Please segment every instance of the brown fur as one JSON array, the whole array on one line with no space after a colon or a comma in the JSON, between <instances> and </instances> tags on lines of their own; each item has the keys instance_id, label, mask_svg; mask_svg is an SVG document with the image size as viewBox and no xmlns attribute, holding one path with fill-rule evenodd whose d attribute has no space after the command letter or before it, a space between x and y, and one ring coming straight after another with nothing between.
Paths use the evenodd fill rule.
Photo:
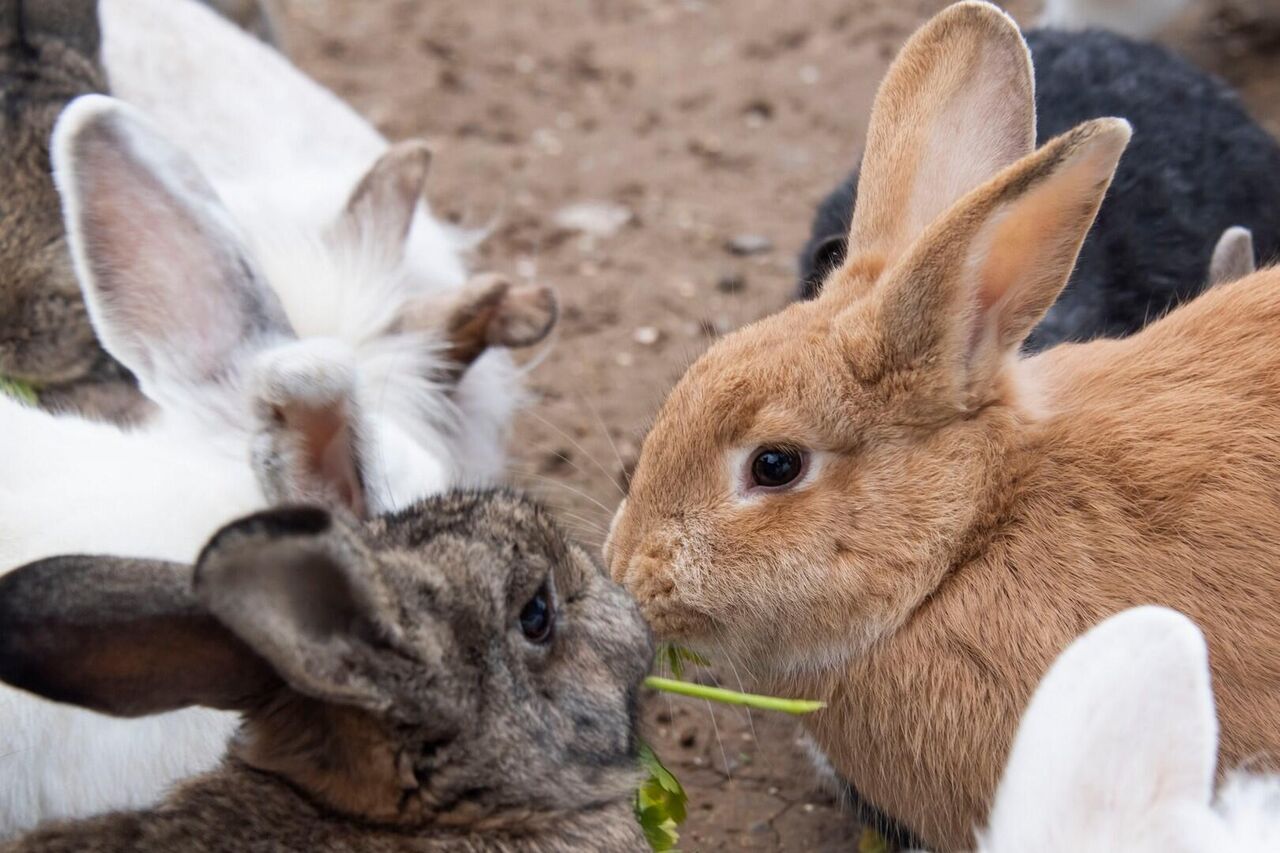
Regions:
<instances>
[{"instance_id":1,"label":"brown fur","mask_svg":"<svg viewBox=\"0 0 1280 853\"><path fill-rule=\"evenodd\" d=\"M973 39L1006 46L1013 24L985 3L952 6L909 42L877 99L871 126L891 135L880 147L895 152L892 168L865 168L863 176L885 183L871 197L891 206L862 214L867 230L850 245L874 245L831 275L818 302L794 305L721 341L687 372L659 413L606 546L614 577L628 584L658 634L739 660L770 690L829 702L805 723L834 766L864 797L940 849L965 849L984 816L1023 708L1044 670L1075 636L1110 614L1146 602L1186 612L1208 635L1222 729L1222 767L1280 754L1280 296L1280 270L1266 271L1216 289L1128 340L1065 346L1021 362L1016 348L1062 288L1128 135L1116 120L1089 122L1007 167L964 150L940 153L917 142L947 124L946 104L913 89L934 77L901 72L926 63L974 62ZM781 445L807 449L811 467L792 489L765 493L749 490L749 461L756 448ZM992 164L939 218L929 218L928 176L947 172L947 158ZM991 98L1032 97L1014 62L984 87ZM963 141L1004 150L1024 137L1014 122L1001 138ZM981 98L971 121L985 120Z\"/></svg>"},{"instance_id":2,"label":"brown fur","mask_svg":"<svg viewBox=\"0 0 1280 853\"><path fill-rule=\"evenodd\" d=\"M49 140L56 118L68 101L82 93L105 91L104 77L97 58L98 38L95 0L0 0L0 185L0 308L0 374L36 385L42 405L53 410L72 409L117 421L135 420L147 408L127 371L101 349L90 324L65 240L61 205L50 174Z\"/></svg>"}]
</instances>

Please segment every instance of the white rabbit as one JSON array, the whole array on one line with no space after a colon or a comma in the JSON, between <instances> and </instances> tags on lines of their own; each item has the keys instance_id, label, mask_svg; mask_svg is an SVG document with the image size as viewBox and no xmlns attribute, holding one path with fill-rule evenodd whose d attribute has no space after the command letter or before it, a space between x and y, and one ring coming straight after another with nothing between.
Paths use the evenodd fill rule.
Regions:
<instances>
[{"instance_id":1,"label":"white rabbit","mask_svg":"<svg viewBox=\"0 0 1280 853\"><path fill-rule=\"evenodd\" d=\"M81 97L65 111L54 134L53 159L75 263L94 328L106 349L133 372L159 412L135 431L43 413L0 399L0 571L52 554L76 551L191 561L209 533L228 520L281 499L336 498L358 514L391 510L453 485L484 482L502 470L505 429L519 397L517 370L493 345L528 345L544 338L555 318L555 300L546 288L514 287L493 278L467 285L454 240L420 203L429 155L419 142L388 147L364 122L261 45L202 8L174 0L155 2L103 3L103 13L185 10L202 28L157 39L146 58L163 69L165 56L203 57L207 76L241 80L241 124L220 129L243 148L218 156L206 145L200 167L133 108L105 96ZM215 763L235 722L230 715L191 709L143 721L117 721L6 689L0 693L0 837L43 820L153 803L172 782ZM199 80L174 75L167 84L213 125L235 113L229 92L205 110ZM282 147L255 160L251 138L268 139L277 127L258 126L273 110L254 107L258 95L279 109L279 132L299 145L287 158ZM218 58L199 51L226 42L229 55ZM319 114L306 138L306 108ZM253 49L266 59L251 74ZM178 138L199 138L189 125Z\"/></svg>"},{"instance_id":2,"label":"white rabbit","mask_svg":"<svg viewBox=\"0 0 1280 853\"><path fill-rule=\"evenodd\" d=\"M1047 672L1024 714L992 810L989 827L980 837L981 853L1009 853L1104 850L1162 853L1280 850L1280 776L1233 773L1213 798L1218 734L1205 640L1187 617L1166 608L1147 606L1127 610L1099 624L1070 645Z\"/></svg>"}]
</instances>

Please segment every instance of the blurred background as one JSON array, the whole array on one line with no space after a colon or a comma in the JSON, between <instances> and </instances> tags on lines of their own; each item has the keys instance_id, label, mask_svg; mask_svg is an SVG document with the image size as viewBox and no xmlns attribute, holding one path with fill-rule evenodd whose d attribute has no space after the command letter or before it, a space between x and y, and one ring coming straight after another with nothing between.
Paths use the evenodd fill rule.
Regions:
<instances>
[{"instance_id":1,"label":"blurred background","mask_svg":"<svg viewBox=\"0 0 1280 853\"><path fill-rule=\"evenodd\" d=\"M795 287L795 260L817 202L858 160L874 88L901 42L945 2L907 0L274 0L276 37L299 66L353 104L392 139L421 135L437 146L428 197L438 214L471 227L491 229L473 266L510 272L557 286L564 312L555 346L530 376L533 398L514 435L515 480L552 503L581 538L598 546L649 422L667 389L715 336L781 308ZM851 850L857 832L838 795L819 786L790 720L658 697L645 710L647 737L690 792L690 816L681 837L681 849ZM1225 78L1240 90L1252 114L1274 134L1280 134L1280 13L1269 0L1196 2L1158 38L1200 67ZM1008 5L1023 26L1034 25L1039 3ZM711 670L698 676L736 687L737 673Z\"/></svg>"}]
</instances>

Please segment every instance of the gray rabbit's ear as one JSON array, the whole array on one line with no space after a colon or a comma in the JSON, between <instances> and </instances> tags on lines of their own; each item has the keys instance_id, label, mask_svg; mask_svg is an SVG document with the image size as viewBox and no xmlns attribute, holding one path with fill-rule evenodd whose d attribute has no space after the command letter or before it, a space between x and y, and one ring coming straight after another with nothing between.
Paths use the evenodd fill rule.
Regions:
<instances>
[{"instance_id":1,"label":"gray rabbit's ear","mask_svg":"<svg viewBox=\"0 0 1280 853\"><path fill-rule=\"evenodd\" d=\"M1234 226L1225 230L1218 240L1210 260L1208 280L1210 287L1236 280L1252 273L1256 270L1256 264L1252 233L1249 229L1239 226Z\"/></svg>"},{"instance_id":2,"label":"gray rabbit's ear","mask_svg":"<svg viewBox=\"0 0 1280 853\"><path fill-rule=\"evenodd\" d=\"M374 164L357 185L333 230L333 237L383 254L396 261L400 259L420 201L424 194L431 158L430 146L420 140L408 140L391 146Z\"/></svg>"},{"instance_id":3,"label":"gray rabbit's ear","mask_svg":"<svg viewBox=\"0 0 1280 853\"><path fill-rule=\"evenodd\" d=\"M136 374L149 396L218 382L234 371L240 359L271 341L293 336L276 295L267 287L230 215L192 160L165 139L135 110L111 98L92 94L75 100L62 114L54 131L53 156L56 182L62 195L69 242L94 327L105 347Z\"/></svg>"},{"instance_id":4,"label":"gray rabbit's ear","mask_svg":"<svg viewBox=\"0 0 1280 853\"><path fill-rule=\"evenodd\" d=\"M558 317L558 303L554 290L544 285L517 285L502 275L487 273L474 276L458 295L447 301L431 298L408 304L401 317L401 328L408 330L435 330L444 336L445 346L443 352L445 381L456 381L490 347L519 348L528 347L545 340L554 327Z\"/></svg>"},{"instance_id":5,"label":"gray rabbit's ear","mask_svg":"<svg viewBox=\"0 0 1280 853\"><path fill-rule=\"evenodd\" d=\"M401 631L393 618L397 606L381 583L371 554L364 548L355 530L321 509L294 507L265 511L226 526L214 536L197 560L194 586L198 600L272 668L294 690L312 698L373 711L383 711L395 698L387 685L404 680L404 673L382 677L378 674L411 659L394 653L402 643Z\"/></svg>"},{"instance_id":6,"label":"gray rabbit's ear","mask_svg":"<svg viewBox=\"0 0 1280 853\"><path fill-rule=\"evenodd\" d=\"M51 558L23 566L0 578L0 680L47 698L121 716L139 716L195 705L224 709L241 709L280 683L266 663L196 603L191 592L191 569L179 564L111 557L67 556Z\"/></svg>"}]
</instances>

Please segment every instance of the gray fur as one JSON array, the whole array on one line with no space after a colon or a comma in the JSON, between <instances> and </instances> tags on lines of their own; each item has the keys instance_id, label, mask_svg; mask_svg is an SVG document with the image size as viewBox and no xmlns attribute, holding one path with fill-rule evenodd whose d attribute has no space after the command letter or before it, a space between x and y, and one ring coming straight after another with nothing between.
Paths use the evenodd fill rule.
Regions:
<instances>
[{"instance_id":1,"label":"gray fur","mask_svg":"<svg viewBox=\"0 0 1280 853\"><path fill-rule=\"evenodd\" d=\"M105 91L105 79L97 58L100 40L95 0L0 0L0 374L38 387L41 404L52 409L74 409L115 420L133 420L146 406L128 372L98 345L85 309L66 243L60 204L51 176L49 140L55 120L66 103L80 94Z\"/></svg>"},{"instance_id":2,"label":"gray fur","mask_svg":"<svg viewBox=\"0 0 1280 853\"><path fill-rule=\"evenodd\" d=\"M543 508L509 492L464 492L433 498L396 514L359 523L312 508L286 508L260 513L227 526L208 543L192 573L177 565L114 558L62 557L30 564L0 579L0 678L21 687L117 714L151 713L196 702L241 710L245 721L221 769L180 786L161 807L42 828L0 851L371 851L602 851L647 849L631 810L636 773L636 699L654 647L635 605L583 550L565 538ZM519 612L544 583L554 590L556 621L550 642L536 645L521 632ZM85 606L102 589L104 607ZM199 666L182 660L199 648Z\"/></svg>"}]
</instances>

